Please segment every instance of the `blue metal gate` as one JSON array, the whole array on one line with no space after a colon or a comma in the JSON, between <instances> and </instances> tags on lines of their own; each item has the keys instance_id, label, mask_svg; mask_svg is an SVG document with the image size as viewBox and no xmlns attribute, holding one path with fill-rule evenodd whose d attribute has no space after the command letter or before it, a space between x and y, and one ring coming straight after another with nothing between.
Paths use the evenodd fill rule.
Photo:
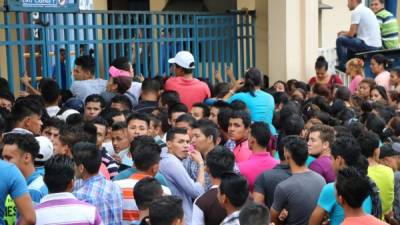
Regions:
<instances>
[{"instance_id":1,"label":"blue metal gate","mask_svg":"<svg viewBox=\"0 0 400 225\"><path fill-rule=\"evenodd\" d=\"M0 73L8 78L11 90L15 90L13 85L25 71L30 75L33 87L41 77L53 77L61 86L62 76L65 76L64 88L68 88L72 81L71 71L76 57L83 54L92 54L96 61L96 77L108 78L107 70L111 61L118 56L125 56L132 60L136 74L142 74L146 77L165 76L169 76L169 67L167 60L180 50L188 50L194 54L196 62L196 76L212 80L215 69L220 71L224 79L226 67L232 67L235 75L242 76L247 68L255 65L255 18L254 13L235 12L224 14L196 13L188 12L148 12L126 11L80 11L76 13L42 12L38 13L26 12L8 12L3 10L4 21L0 24L0 28L5 34L0 36L0 50L6 58L6 68L0 68ZM60 49L65 49L65 61L60 61Z\"/></svg>"}]
</instances>

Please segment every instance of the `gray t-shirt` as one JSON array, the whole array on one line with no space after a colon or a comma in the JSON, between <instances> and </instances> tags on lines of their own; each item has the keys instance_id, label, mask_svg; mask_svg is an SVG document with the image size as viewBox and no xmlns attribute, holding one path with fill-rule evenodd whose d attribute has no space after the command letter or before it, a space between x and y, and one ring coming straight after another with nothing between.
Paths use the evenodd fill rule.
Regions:
<instances>
[{"instance_id":1,"label":"gray t-shirt","mask_svg":"<svg viewBox=\"0 0 400 225\"><path fill-rule=\"evenodd\" d=\"M274 200L274 193L277 185L291 176L291 172L289 167L286 163L284 164L279 164L272 169L273 170L268 170L257 176L254 186L254 192L256 192L260 193L264 195L264 202L267 207L270 208Z\"/></svg>"},{"instance_id":2,"label":"gray t-shirt","mask_svg":"<svg viewBox=\"0 0 400 225\"><path fill-rule=\"evenodd\" d=\"M399 220L400 218L400 172L398 171L394 173L395 177L395 192L393 205L394 215L397 220Z\"/></svg>"},{"instance_id":3,"label":"gray t-shirt","mask_svg":"<svg viewBox=\"0 0 400 225\"><path fill-rule=\"evenodd\" d=\"M286 209L288 212L288 216L284 224L291 225L307 225L310 217L317 203L320 193L322 189L325 184L325 180L322 176L312 171L306 171L308 172L294 174L290 177L278 184L275 191L274 196L274 201L272 205L273 209L279 212L283 209Z\"/></svg>"}]
</instances>

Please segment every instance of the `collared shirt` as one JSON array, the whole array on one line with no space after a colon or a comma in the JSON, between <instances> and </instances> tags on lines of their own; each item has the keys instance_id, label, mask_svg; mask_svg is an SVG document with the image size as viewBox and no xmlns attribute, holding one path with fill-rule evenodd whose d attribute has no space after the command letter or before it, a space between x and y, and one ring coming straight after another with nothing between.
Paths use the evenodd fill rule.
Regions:
<instances>
[{"instance_id":1,"label":"collared shirt","mask_svg":"<svg viewBox=\"0 0 400 225\"><path fill-rule=\"evenodd\" d=\"M273 168L280 162L276 160L269 154L271 153L264 151L266 152L253 152L253 153L247 161L244 161L238 164L240 171L241 174L246 178L249 183L249 187L251 191L252 191L254 187L254 183L258 175L267 170L273 169Z\"/></svg>"},{"instance_id":2,"label":"collared shirt","mask_svg":"<svg viewBox=\"0 0 400 225\"><path fill-rule=\"evenodd\" d=\"M114 159L107 151L104 147L103 147L101 151L102 157L102 162L106 167L109 173L111 179L117 175L118 173L119 166L118 165Z\"/></svg>"},{"instance_id":3,"label":"collared shirt","mask_svg":"<svg viewBox=\"0 0 400 225\"><path fill-rule=\"evenodd\" d=\"M82 201L77 200L71 193L64 192L62 193L58 193L50 194L44 197L41 201L39 205L35 208L36 218L36 225L61 224L70 224L93 225L103 225L101 218L96 207Z\"/></svg>"},{"instance_id":4,"label":"collared shirt","mask_svg":"<svg viewBox=\"0 0 400 225\"><path fill-rule=\"evenodd\" d=\"M43 176L41 175L40 171L35 171L26 181L28 186L28 190L32 199L34 205L37 205L43 197L47 195L48 194L48 190L43 180Z\"/></svg>"},{"instance_id":5,"label":"collared shirt","mask_svg":"<svg viewBox=\"0 0 400 225\"><path fill-rule=\"evenodd\" d=\"M226 147L230 150L233 151L236 146L236 145L235 141L229 139L229 141L228 139L224 145Z\"/></svg>"},{"instance_id":6,"label":"collared shirt","mask_svg":"<svg viewBox=\"0 0 400 225\"><path fill-rule=\"evenodd\" d=\"M129 178L121 180L115 181L113 182L119 186L122 192L123 198L123 223L124 225L128 225L132 223L134 221L136 221L140 219L140 212L136 204L134 194L134 190L133 190L136 184L142 179L146 177L150 177L151 176L141 173L133 173ZM162 186L163 191L164 195L171 195L171 192L168 187Z\"/></svg>"},{"instance_id":7,"label":"collared shirt","mask_svg":"<svg viewBox=\"0 0 400 225\"><path fill-rule=\"evenodd\" d=\"M60 111L60 107L56 106L50 106L46 108L46 110L49 116L52 117L56 116L59 111Z\"/></svg>"},{"instance_id":8,"label":"collared shirt","mask_svg":"<svg viewBox=\"0 0 400 225\"><path fill-rule=\"evenodd\" d=\"M193 199L197 198L199 196L204 193L204 187L199 183L192 180L185 169L181 161L175 156L162 150L161 156L160 167L160 173L162 173L166 179L173 195L175 195L181 198L183 207L185 222L186 225L191 225L191 219L193 203Z\"/></svg>"},{"instance_id":9,"label":"collared shirt","mask_svg":"<svg viewBox=\"0 0 400 225\"><path fill-rule=\"evenodd\" d=\"M252 154L251 149L250 151L248 141L247 139L244 141L238 142L237 141L236 146L233 151L233 152L235 156L235 161L238 163L248 160Z\"/></svg>"},{"instance_id":10,"label":"collared shirt","mask_svg":"<svg viewBox=\"0 0 400 225\"><path fill-rule=\"evenodd\" d=\"M113 181L124 180L122 179L127 179L132 175L139 171L134 167L130 167L132 168L128 168L122 171L116 176L113 179ZM158 172L154 177L160 184L165 186L168 187L168 185L164 177L161 173Z\"/></svg>"},{"instance_id":11,"label":"collared shirt","mask_svg":"<svg viewBox=\"0 0 400 225\"><path fill-rule=\"evenodd\" d=\"M239 218L240 210L234 212L228 216L222 221L221 225L240 225Z\"/></svg>"},{"instance_id":12,"label":"collared shirt","mask_svg":"<svg viewBox=\"0 0 400 225\"><path fill-rule=\"evenodd\" d=\"M122 224L122 196L120 188L115 184L110 181L108 181L101 175L98 174L85 180L80 179L75 182L74 190L73 193L77 199L87 202L93 205L98 209L101 216L104 224Z\"/></svg>"},{"instance_id":13,"label":"collared shirt","mask_svg":"<svg viewBox=\"0 0 400 225\"><path fill-rule=\"evenodd\" d=\"M188 157L182 161L185 168L191 178L195 181L197 180L198 172L199 174L199 165L193 160L189 157ZM212 186L211 178L210 176L206 171L205 174L205 191L208 191ZM234 165L233 171L238 174L240 174L240 171L236 163Z\"/></svg>"}]
</instances>

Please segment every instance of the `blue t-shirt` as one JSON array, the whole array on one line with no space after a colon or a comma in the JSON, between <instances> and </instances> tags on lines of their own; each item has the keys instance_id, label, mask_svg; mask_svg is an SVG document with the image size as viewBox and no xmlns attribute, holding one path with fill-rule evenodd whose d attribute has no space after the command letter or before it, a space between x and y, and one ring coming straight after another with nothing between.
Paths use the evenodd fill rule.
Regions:
<instances>
[{"instance_id":1,"label":"blue t-shirt","mask_svg":"<svg viewBox=\"0 0 400 225\"><path fill-rule=\"evenodd\" d=\"M336 200L334 183L329 183L324 186L320 194L317 205L322 208L329 214L330 220L330 224L333 225L338 225L342 223L344 219L344 211L343 209ZM370 197L368 196L364 201L362 207L365 213L370 214L371 214L372 208L372 202Z\"/></svg>"},{"instance_id":2,"label":"blue t-shirt","mask_svg":"<svg viewBox=\"0 0 400 225\"><path fill-rule=\"evenodd\" d=\"M41 199L48 194L48 189L43 180L43 176L41 175L41 171L36 170L27 180L28 190L34 205L38 205L39 204Z\"/></svg>"},{"instance_id":3,"label":"blue t-shirt","mask_svg":"<svg viewBox=\"0 0 400 225\"><path fill-rule=\"evenodd\" d=\"M13 164L11 164L3 160L0 160L0 170L2 173L0 177L0 225L5 225L3 219L5 212L5 201L8 194L12 197L10 198L15 199L22 196L28 192L26 182L23 176L17 167Z\"/></svg>"},{"instance_id":4,"label":"blue t-shirt","mask_svg":"<svg viewBox=\"0 0 400 225\"><path fill-rule=\"evenodd\" d=\"M248 92L241 92L234 94L231 98L227 99L229 104L235 100L240 100L244 102L251 113L251 117L252 121L262 121L268 124L273 135L277 135L275 127L272 124L273 115L275 107L274 98L269 94L261 90L257 90L254 92L255 96L253 96Z\"/></svg>"}]
</instances>

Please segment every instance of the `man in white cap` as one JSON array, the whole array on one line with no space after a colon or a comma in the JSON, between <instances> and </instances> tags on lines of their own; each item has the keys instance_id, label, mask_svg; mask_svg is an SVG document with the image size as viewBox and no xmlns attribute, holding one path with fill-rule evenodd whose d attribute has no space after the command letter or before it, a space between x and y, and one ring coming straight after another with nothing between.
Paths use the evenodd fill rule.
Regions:
<instances>
[{"instance_id":1,"label":"man in white cap","mask_svg":"<svg viewBox=\"0 0 400 225\"><path fill-rule=\"evenodd\" d=\"M166 82L165 86L165 90L173 90L178 92L182 103L186 105L190 109L194 103L203 102L207 98L211 96L209 88L206 83L199 80L193 77L193 70L195 67L195 63L193 55L187 51L181 51L177 53L175 57L168 60L169 63L174 64L175 77L170 77Z\"/></svg>"},{"instance_id":2,"label":"man in white cap","mask_svg":"<svg viewBox=\"0 0 400 225\"><path fill-rule=\"evenodd\" d=\"M35 159L34 163L36 170L40 175L44 176L44 163L52 156L54 151L53 144L50 139L44 136L37 136L39 137L35 137L35 138L39 145L39 152Z\"/></svg>"}]
</instances>

